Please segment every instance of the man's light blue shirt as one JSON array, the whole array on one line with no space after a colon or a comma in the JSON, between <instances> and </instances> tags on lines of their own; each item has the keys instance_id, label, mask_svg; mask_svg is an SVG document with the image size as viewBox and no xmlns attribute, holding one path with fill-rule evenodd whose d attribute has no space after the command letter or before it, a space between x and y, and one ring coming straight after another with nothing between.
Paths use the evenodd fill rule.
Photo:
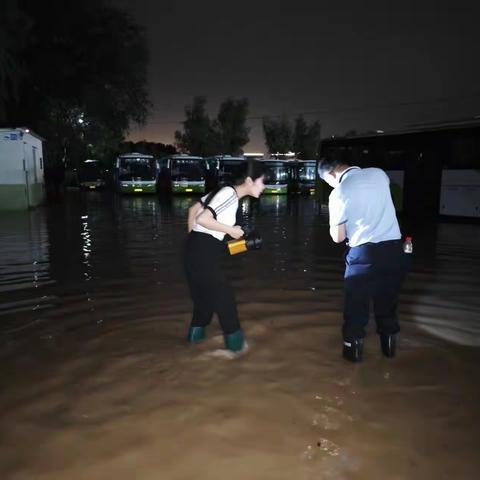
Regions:
<instances>
[{"instance_id":1,"label":"man's light blue shirt","mask_svg":"<svg viewBox=\"0 0 480 480\"><path fill-rule=\"evenodd\" d=\"M330 193L329 204L330 226L345 224L350 248L367 243L378 243L383 241L401 239L401 234L389 186L390 182L388 177L384 171L378 168L366 168L352 167L341 175L340 184Z\"/></svg>"}]
</instances>

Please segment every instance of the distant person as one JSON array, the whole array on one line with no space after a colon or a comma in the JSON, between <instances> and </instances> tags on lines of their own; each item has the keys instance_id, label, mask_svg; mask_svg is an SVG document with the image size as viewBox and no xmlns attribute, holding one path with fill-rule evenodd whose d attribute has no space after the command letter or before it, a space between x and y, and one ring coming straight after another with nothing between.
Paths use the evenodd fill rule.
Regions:
<instances>
[{"instance_id":1,"label":"distant person","mask_svg":"<svg viewBox=\"0 0 480 480\"><path fill-rule=\"evenodd\" d=\"M197 342L204 339L206 327L210 324L213 314L217 314L223 331L226 350L236 355L245 352L247 348L243 332L240 326L234 293L222 270L222 258L227 252L226 243L222 242L227 234L235 240L245 235L240 225L235 225L238 206L241 198L248 195L257 198L261 195L265 187L263 169L259 162L252 162L243 176L238 179L235 186L226 186L205 196L188 210L188 235L185 254L185 267L193 304L193 315L188 334L188 341Z\"/></svg>"},{"instance_id":2,"label":"distant person","mask_svg":"<svg viewBox=\"0 0 480 480\"><path fill-rule=\"evenodd\" d=\"M397 306L400 288L407 270L408 255L403 252L400 230L389 186L389 179L385 172L378 168L362 168L334 160L321 159L318 166L319 176L333 188L329 198L329 214L330 234L334 242L339 243L348 240L348 251L345 258L344 295L343 356L354 363L362 360L364 332L368 322L370 301L372 301L377 329L383 354L387 357L394 357L396 348L396 335L400 330L397 314Z\"/></svg>"}]
</instances>

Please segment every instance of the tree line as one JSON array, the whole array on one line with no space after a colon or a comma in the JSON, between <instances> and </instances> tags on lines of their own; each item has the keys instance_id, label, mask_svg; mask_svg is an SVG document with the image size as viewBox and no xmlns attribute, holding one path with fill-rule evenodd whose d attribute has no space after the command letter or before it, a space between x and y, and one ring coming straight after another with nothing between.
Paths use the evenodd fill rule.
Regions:
<instances>
[{"instance_id":1,"label":"tree line","mask_svg":"<svg viewBox=\"0 0 480 480\"><path fill-rule=\"evenodd\" d=\"M196 96L190 106L185 107L185 114L186 118L183 122L183 129L175 131L175 142L178 149L183 152L201 156L210 156L222 154L226 154L235 156L243 154L243 148L249 141L250 128L246 126L248 115L249 103L247 98L236 99L228 98L220 105L218 114L215 119L210 119L206 111L206 96ZM286 117L278 119L266 117L262 120L265 143L270 153L281 153L294 152L299 159L313 159L317 157L320 142L321 126L318 120L309 125L302 116L298 116L292 125Z\"/></svg>"},{"instance_id":2,"label":"tree line","mask_svg":"<svg viewBox=\"0 0 480 480\"><path fill-rule=\"evenodd\" d=\"M248 125L249 100L228 98L220 105L217 116L211 119L206 112L206 98L202 96L195 97L191 105L185 106L185 118L180 129L174 133L175 146L151 142L124 142L131 126L145 124L151 109L147 86L147 67L149 58L144 29L136 24L128 13L112 6L108 0L50 0L47 7L37 0L6 0L2 5L0 20L0 127L26 126L45 138L44 153L47 168L53 166L77 166L87 158L99 159L111 163L116 156L131 147L142 153L150 153L161 156L179 151L202 156L221 154L239 155L249 140L250 129ZM264 118L263 123L266 145L271 153L295 152L302 158L314 158L320 141L320 125L317 121L309 126L302 117L298 117L292 126L287 119Z\"/></svg>"},{"instance_id":3,"label":"tree line","mask_svg":"<svg viewBox=\"0 0 480 480\"><path fill-rule=\"evenodd\" d=\"M119 151L119 147L132 123L144 124L150 108L146 79L148 53L143 29L135 23L127 13L110 5L107 0L50 0L47 4L34 0L5 0L0 17L0 126L27 126L47 140L44 147L47 166L69 163L75 165L87 158L112 158Z\"/></svg>"}]
</instances>

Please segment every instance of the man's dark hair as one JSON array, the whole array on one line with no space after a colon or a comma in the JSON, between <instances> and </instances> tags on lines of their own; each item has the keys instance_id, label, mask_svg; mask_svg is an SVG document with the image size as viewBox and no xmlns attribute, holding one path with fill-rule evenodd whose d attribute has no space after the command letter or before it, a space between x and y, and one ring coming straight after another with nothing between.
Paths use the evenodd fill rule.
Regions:
<instances>
[{"instance_id":1,"label":"man's dark hair","mask_svg":"<svg viewBox=\"0 0 480 480\"><path fill-rule=\"evenodd\" d=\"M349 163L343 159L328 157L323 157L319 159L317 170L319 177L323 180L325 180L325 175L327 174L339 166L344 165L349 165Z\"/></svg>"}]
</instances>

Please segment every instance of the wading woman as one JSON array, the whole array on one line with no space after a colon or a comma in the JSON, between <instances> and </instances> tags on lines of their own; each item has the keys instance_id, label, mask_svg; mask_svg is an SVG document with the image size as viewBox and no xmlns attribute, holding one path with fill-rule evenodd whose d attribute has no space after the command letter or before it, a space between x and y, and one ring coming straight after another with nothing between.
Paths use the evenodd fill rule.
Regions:
<instances>
[{"instance_id":1,"label":"wading woman","mask_svg":"<svg viewBox=\"0 0 480 480\"><path fill-rule=\"evenodd\" d=\"M188 342L197 342L204 339L206 326L211 322L213 314L217 314L223 331L226 349L234 353L242 353L247 349L243 332L240 326L234 293L222 270L222 257L228 252L223 239L227 235L237 240L245 234L240 225L235 225L238 206L241 198L247 196L258 198L264 190L264 176L261 162L255 161L249 163L246 173L236 181L235 186L226 186L205 196L188 210L188 235L185 254L185 265L188 282L193 303L193 315L188 334Z\"/></svg>"}]
</instances>

